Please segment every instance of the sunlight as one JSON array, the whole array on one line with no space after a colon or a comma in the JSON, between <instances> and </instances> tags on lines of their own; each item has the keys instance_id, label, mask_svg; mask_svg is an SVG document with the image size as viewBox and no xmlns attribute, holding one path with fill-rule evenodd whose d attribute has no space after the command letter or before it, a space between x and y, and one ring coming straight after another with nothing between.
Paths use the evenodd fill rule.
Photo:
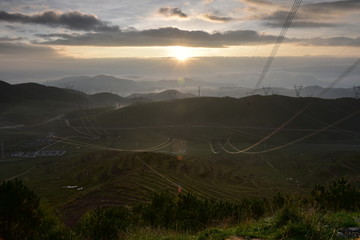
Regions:
<instances>
[{"instance_id":1,"label":"sunlight","mask_svg":"<svg viewBox=\"0 0 360 240\"><path fill-rule=\"evenodd\" d=\"M170 47L170 56L175 58L179 61L186 61L188 58L193 57L193 52L192 54L191 48L179 46L173 46L175 47Z\"/></svg>"}]
</instances>

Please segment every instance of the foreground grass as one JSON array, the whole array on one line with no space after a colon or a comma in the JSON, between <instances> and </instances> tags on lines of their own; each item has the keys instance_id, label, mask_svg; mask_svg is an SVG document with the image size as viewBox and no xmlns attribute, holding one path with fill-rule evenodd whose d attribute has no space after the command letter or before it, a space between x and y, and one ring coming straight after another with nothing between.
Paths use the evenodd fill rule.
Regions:
<instances>
[{"instance_id":1,"label":"foreground grass","mask_svg":"<svg viewBox=\"0 0 360 240\"><path fill-rule=\"evenodd\" d=\"M53 239L66 240L110 240L123 239L127 240L138 239L150 240L154 239L173 240L219 240L242 239L295 240L333 240L345 238L354 239L360 236L360 230L353 231L348 228L360 228L360 192L357 188L352 186L345 179L341 179L328 186L316 186L308 197L277 194L271 199L244 199L240 201L232 202L204 198L190 192L182 193L175 195L168 192L154 193L148 202L132 206L100 207L86 213L77 223L74 227L66 227L54 213L40 205L40 199L20 181L16 180L3 182L0 186L0 237L4 239L24 239L25 235L28 239L39 240Z\"/></svg>"},{"instance_id":2,"label":"foreground grass","mask_svg":"<svg viewBox=\"0 0 360 240\"><path fill-rule=\"evenodd\" d=\"M282 210L269 217L263 218L257 221L249 221L238 226L214 228L209 228L195 234L183 233L161 229L148 228L142 228L134 229L133 232L128 233L119 238L127 240L224 240L233 238L250 239L254 238L259 239L278 240L282 239L293 240L300 240L307 239L314 240L345 239L337 236L338 230L348 227L360 227L359 221L360 217L360 212L352 213L342 211L333 213L322 214L315 211L302 213L298 216L292 216L298 220L290 218L284 221L288 216L284 215L285 210Z\"/></svg>"}]
</instances>

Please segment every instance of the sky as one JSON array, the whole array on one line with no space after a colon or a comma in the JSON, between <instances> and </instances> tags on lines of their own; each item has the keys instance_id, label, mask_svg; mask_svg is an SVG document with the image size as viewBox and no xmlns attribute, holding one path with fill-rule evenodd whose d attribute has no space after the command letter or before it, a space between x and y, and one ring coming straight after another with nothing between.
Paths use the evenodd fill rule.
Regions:
<instances>
[{"instance_id":1,"label":"sky","mask_svg":"<svg viewBox=\"0 0 360 240\"><path fill-rule=\"evenodd\" d=\"M133 77L147 80L186 77L205 80L237 82L241 86L242 78L256 82L278 38L289 12L293 5L294 1L278 0L135 0L85 0L0 0L0 79L12 83L18 83L31 81L42 82L68 76L106 74L125 77ZM336 1L324 0L303 0L280 46L275 59L269 69L269 75L299 76L304 75L313 77L322 81L332 81L360 56L360 0L340 0ZM357 68L341 86L359 85L360 72ZM263 84L267 85L265 76Z\"/></svg>"}]
</instances>

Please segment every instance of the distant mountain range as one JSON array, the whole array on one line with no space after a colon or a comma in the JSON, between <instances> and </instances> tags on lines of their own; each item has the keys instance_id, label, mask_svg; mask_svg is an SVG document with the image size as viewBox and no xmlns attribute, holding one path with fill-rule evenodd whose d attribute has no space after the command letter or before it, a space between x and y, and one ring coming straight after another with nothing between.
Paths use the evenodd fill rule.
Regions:
<instances>
[{"instance_id":1,"label":"distant mountain range","mask_svg":"<svg viewBox=\"0 0 360 240\"><path fill-rule=\"evenodd\" d=\"M144 94L151 94L147 97L155 98L152 94L171 89L174 89L180 92L198 95L200 90L201 96L215 96L222 97L226 96L235 97L243 97L254 91L251 87L254 83L242 80L239 84L229 82L239 77L236 75L217 76L221 81L216 82L210 81L196 80L188 78L181 78L177 80L138 81L127 79L118 78L106 75L98 75L93 77L87 76L80 76L63 78L58 80L48 82L48 85L76 90L91 94L102 92L116 93L122 96L138 97ZM274 73L270 77L269 82L278 87L259 89L255 94L266 95L272 94L290 96L297 96L293 85L303 86L300 92L300 96L305 97L317 97L329 84L307 75L301 76L288 76L290 81L285 81ZM352 88L332 88L320 97L327 98L354 97L354 92ZM159 99L164 100L161 96Z\"/></svg>"}]
</instances>

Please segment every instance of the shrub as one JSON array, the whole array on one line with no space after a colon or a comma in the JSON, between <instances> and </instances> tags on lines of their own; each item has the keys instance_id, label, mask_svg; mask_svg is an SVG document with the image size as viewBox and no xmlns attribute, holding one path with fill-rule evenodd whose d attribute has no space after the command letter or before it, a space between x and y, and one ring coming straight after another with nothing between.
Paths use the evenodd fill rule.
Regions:
<instances>
[{"instance_id":1,"label":"shrub","mask_svg":"<svg viewBox=\"0 0 360 240\"><path fill-rule=\"evenodd\" d=\"M114 207L112 208L98 208L91 212L89 212L82 218L78 224L76 229L78 233L81 237L81 239L89 239L108 240L117 239L120 235L124 233L131 224L130 213L128 209L121 207Z\"/></svg>"},{"instance_id":2,"label":"shrub","mask_svg":"<svg viewBox=\"0 0 360 240\"><path fill-rule=\"evenodd\" d=\"M302 220L303 218L303 217L300 212L295 206L291 205L285 205L284 208L279 211L275 218L275 227L281 227L286 225L290 222L291 223L296 223Z\"/></svg>"},{"instance_id":3,"label":"shrub","mask_svg":"<svg viewBox=\"0 0 360 240\"><path fill-rule=\"evenodd\" d=\"M351 211L355 211L360 209L360 191L353 187L343 178L335 181L327 188L321 185L315 186L311 194L312 199L316 205L322 209L337 211L344 210Z\"/></svg>"},{"instance_id":4,"label":"shrub","mask_svg":"<svg viewBox=\"0 0 360 240\"><path fill-rule=\"evenodd\" d=\"M0 237L7 239L32 239L40 225L42 218L42 214L39 208L40 199L19 180L16 179L12 181L4 181L0 186Z\"/></svg>"},{"instance_id":5,"label":"shrub","mask_svg":"<svg viewBox=\"0 0 360 240\"><path fill-rule=\"evenodd\" d=\"M229 234L225 232L218 229L209 229L199 234L197 240L224 240L228 238L229 236Z\"/></svg>"}]
</instances>

